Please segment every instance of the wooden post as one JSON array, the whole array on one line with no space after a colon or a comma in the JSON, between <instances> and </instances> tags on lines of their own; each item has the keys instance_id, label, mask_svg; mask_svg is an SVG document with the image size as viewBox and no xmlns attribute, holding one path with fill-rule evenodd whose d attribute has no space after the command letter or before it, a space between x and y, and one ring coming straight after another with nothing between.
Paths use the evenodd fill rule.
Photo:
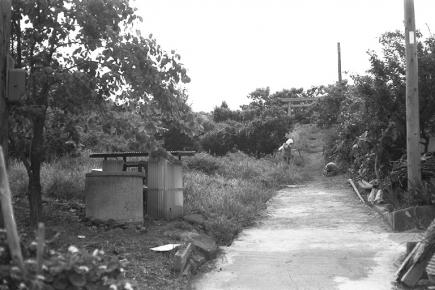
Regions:
<instances>
[{"instance_id":1,"label":"wooden post","mask_svg":"<svg viewBox=\"0 0 435 290\"><path fill-rule=\"evenodd\" d=\"M340 42L337 43L338 60L338 79L339 85L342 81L342 77L341 66L341 53Z\"/></svg>"},{"instance_id":2,"label":"wooden post","mask_svg":"<svg viewBox=\"0 0 435 290\"><path fill-rule=\"evenodd\" d=\"M419 116L418 78L418 64L417 47L415 25L414 0L404 0L405 33L406 51L406 110L407 132L407 158L408 180L408 190L410 191L417 186L421 184L421 171L420 150L419 143L420 139Z\"/></svg>"},{"instance_id":3,"label":"wooden post","mask_svg":"<svg viewBox=\"0 0 435 290\"><path fill-rule=\"evenodd\" d=\"M0 0L0 146L2 146L5 157L7 163L8 151L8 111L6 99L7 97L6 82L7 68L7 60L9 48L10 30L11 8L11 0Z\"/></svg>"},{"instance_id":4,"label":"wooden post","mask_svg":"<svg viewBox=\"0 0 435 290\"><path fill-rule=\"evenodd\" d=\"M6 230L7 234L8 243L12 259L16 264L24 273L25 271L19 238L12 205L11 196L5 161L2 148L0 146L0 193L1 207L3 215Z\"/></svg>"},{"instance_id":5,"label":"wooden post","mask_svg":"<svg viewBox=\"0 0 435 290\"><path fill-rule=\"evenodd\" d=\"M288 102L288 116L291 117L291 102Z\"/></svg>"}]
</instances>

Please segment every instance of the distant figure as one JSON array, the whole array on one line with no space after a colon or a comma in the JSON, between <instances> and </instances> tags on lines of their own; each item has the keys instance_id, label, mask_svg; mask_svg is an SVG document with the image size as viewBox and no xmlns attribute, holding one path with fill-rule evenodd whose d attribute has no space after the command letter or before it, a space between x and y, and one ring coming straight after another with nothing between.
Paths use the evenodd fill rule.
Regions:
<instances>
[{"instance_id":1,"label":"distant figure","mask_svg":"<svg viewBox=\"0 0 435 290\"><path fill-rule=\"evenodd\" d=\"M287 164L288 163L289 165L291 158L292 160L292 147L294 142L293 139L289 138L278 150L278 151L282 151L284 152L283 157Z\"/></svg>"}]
</instances>

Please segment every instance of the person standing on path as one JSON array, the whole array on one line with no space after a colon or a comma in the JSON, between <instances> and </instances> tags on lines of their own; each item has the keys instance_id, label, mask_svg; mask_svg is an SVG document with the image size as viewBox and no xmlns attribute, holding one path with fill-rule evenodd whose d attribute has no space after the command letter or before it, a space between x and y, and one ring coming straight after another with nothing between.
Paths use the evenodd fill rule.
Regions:
<instances>
[{"instance_id":1,"label":"person standing on path","mask_svg":"<svg viewBox=\"0 0 435 290\"><path fill-rule=\"evenodd\" d=\"M284 151L284 153L283 157L286 163L289 164L291 159L292 159L292 150L293 144L294 142L292 138L290 138L277 150L280 151Z\"/></svg>"}]
</instances>

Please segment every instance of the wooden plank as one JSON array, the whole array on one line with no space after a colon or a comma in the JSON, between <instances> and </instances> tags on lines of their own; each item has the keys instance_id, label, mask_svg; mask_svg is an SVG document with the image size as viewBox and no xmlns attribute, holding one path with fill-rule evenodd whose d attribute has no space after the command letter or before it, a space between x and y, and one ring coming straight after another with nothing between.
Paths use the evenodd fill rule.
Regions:
<instances>
[{"instance_id":1,"label":"wooden plank","mask_svg":"<svg viewBox=\"0 0 435 290\"><path fill-rule=\"evenodd\" d=\"M400 281L409 287L413 287L415 286L422 276L425 270L427 262L427 258L425 260L417 262L417 263L412 265L408 270L402 277Z\"/></svg>"},{"instance_id":2,"label":"wooden plank","mask_svg":"<svg viewBox=\"0 0 435 290\"><path fill-rule=\"evenodd\" d=\"M421 242L419 242L408 255L402 263L398 270L396 271L395 276L395 280L398 281L402 278L401 276L404 271L406 270L409 263L412 258L415 254L420 245Z\"/></svg>"},{"instance_id":3,"label":"wooden plank","mask_svg":"<svg viewBox=\"0 0 435 290\"><path fill-rule=\"evenodd\" d=\"M350 183L354 190L357 195L361 201L365 204L365 200L363 198L360 194L354 183L352 179L348 179L349 184Z\"/></svg>"},{"instance_id":4,"label":"wooden plank","mask_svg":"<svg viewBox=\"0 0 435 290\"><path fill-rule=\"evenodd\" d=\"M43 223L39 223L36 235L37 247L37 253L36 257L37 263L37 274L40 274L42 270L43 266L43 257L45 242L45 226Z\"/></svg>"}]
</instances>

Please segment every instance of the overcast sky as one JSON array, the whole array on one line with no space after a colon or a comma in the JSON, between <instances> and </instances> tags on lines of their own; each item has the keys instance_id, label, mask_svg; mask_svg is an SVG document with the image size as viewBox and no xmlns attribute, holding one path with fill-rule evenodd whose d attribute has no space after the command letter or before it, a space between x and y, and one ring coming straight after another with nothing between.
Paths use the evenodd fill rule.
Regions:
<instances>
[{"instance_id":1,"label":"overcast sky","mask_svg":"<svg viewBox=\"0 0 435 290\"><path fill-rule=\"evenodd\" d=\"M257 88L269 86L274 91L296 87L309 88L316 85L325 85L333 83L337 80L337 42L341 42L342 58L342 70L352 74L365 72L369 67L367 50L379 48L378 37L384 32L399 29L403 31L403 0L213 0L137 0L132 4L139 8L138 12L143 18L141 30L146 36L151 32L166 51L175 50L181 55L181 61L185 66L192 81L188 86L189 102L195 111L210 111L225 100L233 110L248 102L246 96ZM417 29L428 35L430 30L435 33L435 0L415 0L416 22Z\"/></svg>"}]
</instances>

